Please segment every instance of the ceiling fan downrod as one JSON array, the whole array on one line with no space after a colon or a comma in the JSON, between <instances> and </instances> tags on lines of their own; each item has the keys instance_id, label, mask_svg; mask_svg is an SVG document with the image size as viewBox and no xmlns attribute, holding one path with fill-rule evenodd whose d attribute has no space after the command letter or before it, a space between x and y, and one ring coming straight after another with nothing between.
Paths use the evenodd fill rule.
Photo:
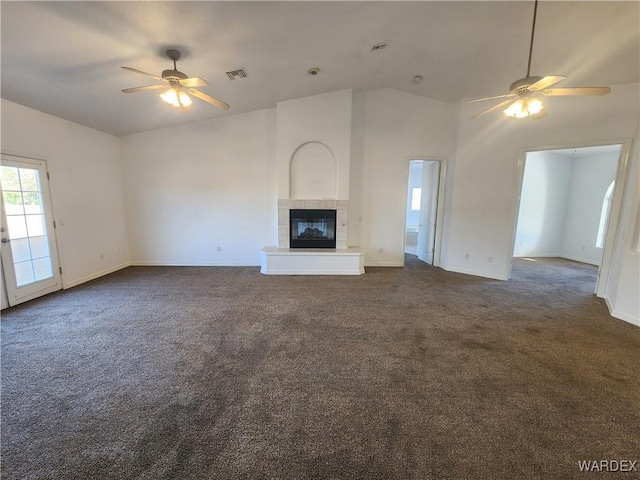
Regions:
<instances>
[{"instance_id":1,"label":"ceiling fan downrod","mask_svg":"<svg viewBox=\"0 0 640 480\"><path fill-rule=\"evenodd\" d=\"M181 55L180 51L173 49L171 49L166 51L167 56L173 61L174 66L174 70L177 70L176 62L180 59Z\"/></svg>"},{"instance_id":2,"label":"ceiling fan downrod","mask_svg":"<svg viewBox=\"0 0 640 480\"><path fill-rule=\"evenodd\" d=\"M534 7L532 27L529 54L526 76L527 77L531 76L530 75L531 63L532 59L532 55L534 39L536 20L537 12L538 0L535 0Z\"/></svg>"}]
</instances>

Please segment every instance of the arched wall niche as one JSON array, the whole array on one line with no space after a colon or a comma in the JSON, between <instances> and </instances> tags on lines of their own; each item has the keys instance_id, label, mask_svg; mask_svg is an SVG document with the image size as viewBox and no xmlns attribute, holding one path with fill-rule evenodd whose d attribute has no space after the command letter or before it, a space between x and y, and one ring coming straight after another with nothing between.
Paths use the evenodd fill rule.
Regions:
<instances>
[{"instance_id":1,"label":"arched wall niche","mask_svg":"<svg viewBox=\"0 0 640 480\"><path fill-rule=\"evenodd\" d=\"M310 141L302 144L295 149L291 157L290 164L290 199L310 199L337 198L337 161L330 147L320 141Z\"/></svg>"}]
</instances>

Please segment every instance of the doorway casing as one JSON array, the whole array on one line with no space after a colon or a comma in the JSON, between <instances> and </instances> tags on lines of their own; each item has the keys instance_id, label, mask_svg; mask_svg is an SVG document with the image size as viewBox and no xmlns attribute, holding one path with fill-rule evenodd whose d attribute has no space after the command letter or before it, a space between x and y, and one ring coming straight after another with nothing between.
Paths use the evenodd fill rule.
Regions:
<instances>
[{"instance_id":1,"label":"doorway casing","mask_svg":"<svg viewBox=\"0 0 640 480\"><path fill-rule=\"evenodd\" d=\"M417 156L412 156L407 158L408 170L410 172L410 161L439 162L439 174L438 185L435 236L433 251L433 266L437 267L441 267L441 260L442 238L444 218L445 195L445 191L447 168L448 159L443 157ZM402 241L403 251L406 243L407 224L406 219L406 203L405 206ZM407 180L407 190L405 198L409 197L409 183ZM403 256L403 266L404 264L404 254Z\"/></svg>"}]
</instances>

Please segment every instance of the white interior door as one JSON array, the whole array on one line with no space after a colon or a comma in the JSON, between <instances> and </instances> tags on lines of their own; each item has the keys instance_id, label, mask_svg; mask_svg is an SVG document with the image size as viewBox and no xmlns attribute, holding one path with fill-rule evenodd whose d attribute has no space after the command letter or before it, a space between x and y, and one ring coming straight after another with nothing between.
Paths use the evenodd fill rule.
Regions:
<instances>
[{"instance_id":1,"label":"white interior door","mask_svg":"<svg viewBox=\"0 0 640 480\"><path fill-rule=\"evenodd\" d=\"M2 266L7 296L9 307L52 292L61 289L61 277L59 267L49 192L46 165L45 161L2 155L2 164L0 168L0 192L2 196L0 229Z\"/></svg>"},{"instance_id":2,"label":"white interior door","mask_svg":"<svg viewBox=\"0 0 640 480\"><path fill-rule=\"evenodd\" d=\"M433 265L434 261L438 199L438 195L440 168L440 162L436 161L424 161L423 166L422 191L419 227L418 228L417 255L420 260Z\"/></svg>"}]
</instances>

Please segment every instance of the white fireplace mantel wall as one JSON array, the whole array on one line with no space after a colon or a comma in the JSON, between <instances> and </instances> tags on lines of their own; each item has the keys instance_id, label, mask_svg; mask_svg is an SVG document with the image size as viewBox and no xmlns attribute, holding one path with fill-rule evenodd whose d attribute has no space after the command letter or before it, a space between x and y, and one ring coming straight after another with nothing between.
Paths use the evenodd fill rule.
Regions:
<instances>
[{"instance_id":1,"label":"white fireplace mantel wall","mask_svg":"<svg viewBox=\"0 0 640 480\"><path fill-rule=\"evenodd\" d=\"M336 200L349 200L352 109L352 89L329 93L281 102L277 103L276 138L276 149L278 181L278 199L313 199L332 198ZM310 176L317 173L324 175L332 175L333 178L319 180L323 185L331 181L335 182L334 188L327 193L328 188L318 189L304 181L297 185L302 188L292 192L292 166L305 168L306 162L306 168L314 170L308 172ZM320 154L333 157L336 169L332 173L324 160L322 165L312 165L308 159L320 158ZM300 157L305 152L308 156Z\"/></svg>"},{"instance_id":2,"label":"white fireplace mantel wall","mask_svg":"<svg viewBox=\"0 0 640 480\"><path fill-rule=\"evenodd\" d=\"M298 208L311 209L333 209L337 210L336 249L347 249L348 216L351 144L352 105L353 93L350 89L277 103L276 140L277 175L278 181L278 248L289 249L289 210Z\"/></svg>"}]
</instances>

